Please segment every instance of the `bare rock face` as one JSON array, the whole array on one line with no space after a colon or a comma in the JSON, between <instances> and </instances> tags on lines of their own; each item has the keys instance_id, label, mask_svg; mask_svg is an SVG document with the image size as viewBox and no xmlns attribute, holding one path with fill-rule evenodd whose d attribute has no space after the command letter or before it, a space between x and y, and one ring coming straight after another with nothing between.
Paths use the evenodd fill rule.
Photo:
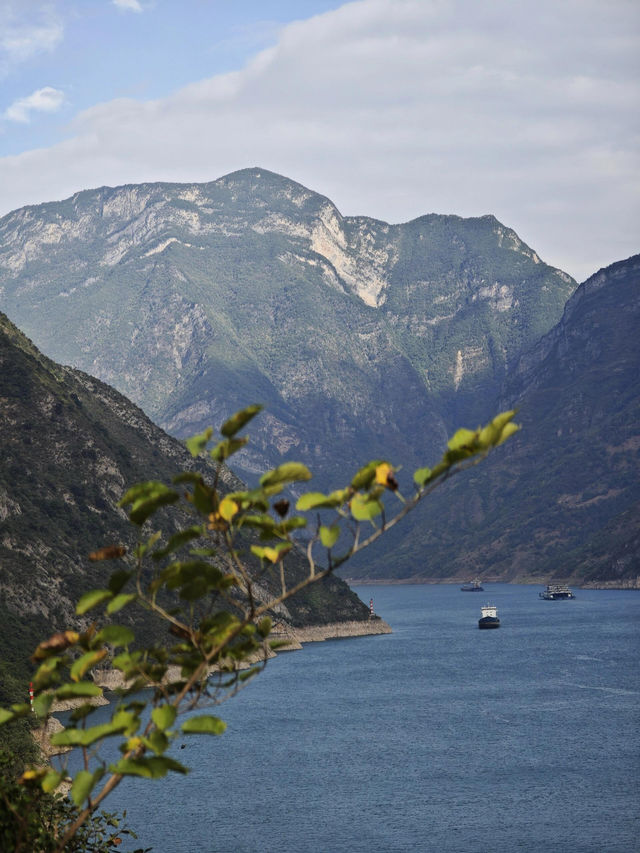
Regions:
<instances>
[{"instance_id":1,"label":"bare rock face","mask_svg":"<svg viewBox=\"0 0 640 853\"><path fill-rule=\"evenodd\" d=\"M344 471L377 456L417 467L437 454L447 433L462 423L476 424L486 416L509 366L558 320L575 281L545 264L515 233L491 216L469 219L431 214L401 225L342 215L330 200L286 178L258 168L239 171L207 184L150 184L84 191L65 201L20 209L0 220L0 308L49 355L116 386L170 433L186 437L254 401L266 404L270 422L263 421L250 451L238 457L239 475L251 479L257 470L294 458L307 462L318 477L317 487L338 485Z\"/></svg>"}]
</instances>

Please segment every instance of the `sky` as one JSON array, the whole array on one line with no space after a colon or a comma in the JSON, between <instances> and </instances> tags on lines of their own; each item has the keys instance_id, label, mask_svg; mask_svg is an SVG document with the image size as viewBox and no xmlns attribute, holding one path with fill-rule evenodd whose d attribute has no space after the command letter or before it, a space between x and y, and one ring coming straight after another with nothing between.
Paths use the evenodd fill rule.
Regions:
<instances>
[{"instance_id":1,"label":"sky","mask_svg":"<svg viewBox=\"0 0 640 853\"><path fill-rule=\"evenodd\" d=\"M330 198L343 215L367 215L395 224L432 212L477 217L490 213L510 227L546 261L582 281L603 266L640 252L640 2L633 0L269 0L0 0L0 216L23 205L63 199L82 189L152 181L205 182L250 165L270 169Z\"/></svg>"}]
</instances>

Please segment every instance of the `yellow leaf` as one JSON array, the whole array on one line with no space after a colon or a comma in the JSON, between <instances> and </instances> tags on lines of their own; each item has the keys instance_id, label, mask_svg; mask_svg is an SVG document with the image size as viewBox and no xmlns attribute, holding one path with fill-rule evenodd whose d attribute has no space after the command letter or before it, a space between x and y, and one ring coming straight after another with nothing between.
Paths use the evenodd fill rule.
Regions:
<instances>
[{"instance_id":1,"label":"yellow leaf","mask_svg":"<svg viewBox=\"0 0 640 853\"><path fill-rule=\"evenodd\" d=\"M375 482L381 485L386 486L389 475L393 474L393 470L392 466L385 462L384 462L376 467L375 476Z\"/></svg>"},{"instance_id":2,"label":"yellow leaf","mask_svg":"<svg viewBox=\"0 0 640 853\"><path fill-rule=\"evenodd\" d=\"M227 521L231 521L234 515L238 512L239 508L238 504L233 500L227 497L225 497L221 502L219 506L219 515Z\"/></svg>"}]
</instances>

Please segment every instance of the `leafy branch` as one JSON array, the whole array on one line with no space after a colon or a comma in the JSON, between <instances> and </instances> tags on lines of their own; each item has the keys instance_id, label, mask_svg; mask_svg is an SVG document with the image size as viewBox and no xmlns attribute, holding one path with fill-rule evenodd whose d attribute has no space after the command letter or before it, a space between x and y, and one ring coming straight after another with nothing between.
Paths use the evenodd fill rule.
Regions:
<instances>
[{"instance_id":1,"label":"leafy branch","mask_svg":"<svg viewBox=\"0 0 640 853\"><path fill-rule=\"evenodd\" d=\"M311 480L311 472L301 463L287 462L265 473L255 489L225 492L221 488L223 466L249 439L237 435L262 408L253 405L233 415L220 429L220 438L212 448L212 428L186 441L193 457L207 454L212 463L210 483L203 474L187 470L176 476L170 487L154 480L133 485L119 502L141 534L133 555L120 545L103 547L89 556L93 560L123 560L123 567L113 572L105 588L88 591L75 608L85 627L61 631L39 645L32 656L36 664L34 712L44 721L56 700L77 699L68 728L50 737L53 746L79 748L84 762L72 781L70 795L78 810L77 817L60 832L57 850L62 851L107 796L127 775L158 779L170 772L187 773L189 769L166 753L177 735L222 734L226 725L217 715L198 713L177 724L180 715L213 707L228 699L264 667L273 647L272 617L285 602L310 585L321 581L397 524L447 478L475 464L517 431L512 412L505 412L478 430L459 429L450 440L439 464L414 471L410 496L401 495L396 468L386 460L373 460L358 471L346 486L326 494L311 491L301 494L292 513L290 500L281 494L287 487ZM172 640L160 645L144 645L131 628L112 622L116 613L135 606L146 609L165 625ZM122 676L119 700L108 723L89 725L95 699L103 692L90 676L96 668L107 664ZM160 531L142 535L159 511L180 505L185 523L165 542ZM66 770L41 767L26 770L22 781L53 793L66 776ZM99 755L99 745L108 738L119 738L120 760L108 764ZM29 704L0 709L0 725L31 712ZM290 570L291 553L306 554L306 568L302 576ZM87 614L102 610L101 617L87 624ZM151 688L147 699L139 698L143 688Z\"/></svg>"}]
</instances>

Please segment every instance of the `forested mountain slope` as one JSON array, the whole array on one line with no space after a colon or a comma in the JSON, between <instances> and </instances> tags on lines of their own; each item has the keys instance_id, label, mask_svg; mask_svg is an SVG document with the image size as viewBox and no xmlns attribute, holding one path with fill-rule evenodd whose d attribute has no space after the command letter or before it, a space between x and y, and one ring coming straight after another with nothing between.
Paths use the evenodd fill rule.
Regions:
<instances>
[{"instance_id":1,"label":"forested mountain slope","mask_svg":"<svg viewBox=\"0 0 640 853\"><path fill-rule=\"evenodd\" d=\"M429 509L424 511L422 527L396 539L397 563L384 554L369 559L359 572L368 576L390 577L399 566L398 577L437 578L490 577L507 580L561 578L582 584L640 587L640 309L640 254L608 267L582 283L567 304L562 320L521 360L506 382L499 408L517 407L522 431L502 449L467 476L434 495ZM413 565L413 573L406 574L405 566Z\"/></svg>"},{"instance_id":2,"label":"forested mountain slope","mask_svg":"<svg viewBox=\"0 0 640 853\"><path fill-rule=\"evenodd\" d=\"M104 587L114 564L88 561L87 554L102 546L118 543L133 548L138 538L124 511L115 505L127 488L137 482L154 478L169 483L173 475L196 464L183 445L153 424L140 409L102 382L71 368L62 367L42 355L29 340L0 313L0 561L0 658L9 671L26 672L29 653L49 632L67 627L79 596L90 589ZM290 600L280 617L296 626L368 618L368 609L340 578L331 578ZM293 558L291 571L296 577L304 571L303 561ZM224 475L228 488L238 488L238 480L228 470ZM165 536L173 529L169 510L162 523Z\"/></svg>"}]
</instances>

